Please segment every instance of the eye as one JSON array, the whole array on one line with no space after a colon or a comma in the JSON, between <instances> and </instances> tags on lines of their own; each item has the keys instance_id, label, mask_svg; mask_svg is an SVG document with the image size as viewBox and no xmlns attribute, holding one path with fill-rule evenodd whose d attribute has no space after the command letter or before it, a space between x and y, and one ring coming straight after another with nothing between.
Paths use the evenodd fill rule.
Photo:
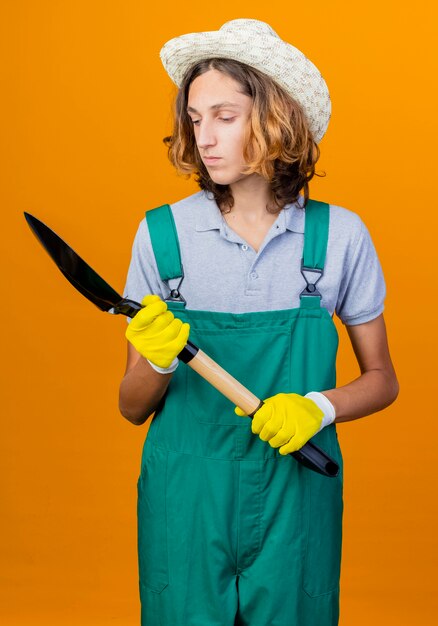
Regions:
<instances>
[{"instance_id":1,"label":"eye","mask_svg":"<svg viewBox=\"0 0 438 626\"><path fill-rule=\"evenodd\" d=\"M222 117L218 118L220 120L226 122L231 122L235 119L235 115L234 117L230 117L226 118ZM199 125L199 124L201 120L194 120L190 118L192 123L194 126Z\"/></svg>"}]
</instances>

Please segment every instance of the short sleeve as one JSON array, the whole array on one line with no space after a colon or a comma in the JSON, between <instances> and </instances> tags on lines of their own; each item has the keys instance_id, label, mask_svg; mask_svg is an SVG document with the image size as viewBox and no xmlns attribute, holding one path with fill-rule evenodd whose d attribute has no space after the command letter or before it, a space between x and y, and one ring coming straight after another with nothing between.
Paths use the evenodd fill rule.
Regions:
<instances>
[{"instance_id":1,"label":"short sleeve","mask_svg":"<svg viewBox=\"0 0 438 626\"><path fill-rule=\"evenodd\" d=\"M167 297L165 293L166 289L165 285L161 280L153 251L147 224L144 218L139 226L133 242L131 259L123 293L125 298L140 302L145 295L156 294L163 298ZM127 318L128 323L131 318Z\"/></svg>"},{"instance_id":2,"label":"short sleeve","mask_svg":"<svg viewBox=\"0 0 438 626\"><path fill-rule=\"evenodd\" d=\"M355 325L365 323L379 316L384 311L384 302L386 295L386 286L382 269L377 253L366 225L361 220L359 234L354 243L347 252L345 258L343 275L340 286L336 308L336 313L344 325Z\"/></svg>"}]
</instances>

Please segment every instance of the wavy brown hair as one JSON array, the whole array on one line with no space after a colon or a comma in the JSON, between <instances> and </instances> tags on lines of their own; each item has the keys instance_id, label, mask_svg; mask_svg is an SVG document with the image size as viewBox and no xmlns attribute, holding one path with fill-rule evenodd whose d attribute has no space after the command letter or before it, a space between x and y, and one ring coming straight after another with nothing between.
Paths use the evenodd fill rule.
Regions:
<instances>
[{"instance_id":1,"label":"wavy brown hair","mask_svg":"<svg viewBox=\"0 0 438 626\"><path fill-rule=\"evenodd\" d=\"M257 173L269 182L272 195L272 206L266 206L269 213L277 213L287 204L296 202L302 188L305 207L310 194L308 184L314 175L321 176L315 172L315 165L321 153L309 128L307 119L301 105L281 88L275 81L265 74L236 60L221 58L211 58L197 63L186 72L173 104L174 124L172 135L162 138L168 149L168 157L179 173L189 178L193 172L201 189L211 193L223 213L229 212L235 203L229 185L216 184L210 177L197 148L191 120L187 110L189 88L195 78L211 69L221 71L238 82L243 92L252 98L253 103L244 139L243 156L246 163L245 174Z\"/></svg>"}]
</instances>

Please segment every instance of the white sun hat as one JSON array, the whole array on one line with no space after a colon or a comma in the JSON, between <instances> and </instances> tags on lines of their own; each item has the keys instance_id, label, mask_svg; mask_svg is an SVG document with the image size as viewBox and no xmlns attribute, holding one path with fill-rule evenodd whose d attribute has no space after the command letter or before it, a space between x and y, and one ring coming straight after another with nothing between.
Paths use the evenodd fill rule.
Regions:
<instances>
[{"instance_id":1,"label":"white sun hat","mask_svg":"<svg viewBox=\"0 0 438 626\"><path fill-rule=\"evenodd\" d=\"M201 32L185 34L174 38L165 43L160 52L160 57L166 71L174 83L179 87L187 70L196 63L202 60L214 57L234 59L255 68L271 77L301 105L316 143L320 142L326 131L331 115L331 100L326 82L317 68L300 50L281 39L267 23L254 19L235 19L225 23L218 31Z\"/></svg>"}]
</instances>

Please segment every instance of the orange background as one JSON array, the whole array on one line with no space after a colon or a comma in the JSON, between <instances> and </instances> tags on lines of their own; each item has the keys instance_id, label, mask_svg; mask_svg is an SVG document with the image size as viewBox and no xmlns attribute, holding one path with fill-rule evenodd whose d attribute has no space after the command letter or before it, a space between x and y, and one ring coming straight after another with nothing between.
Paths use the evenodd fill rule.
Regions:
<instances>
[{"instance_id":1,"label":"orange background","mask_svg":"<svg viewBox=\"0 0 438 626\"><path fill-rule=\"evenodd\" d=\"M371 1L357 4L344 1L303 3L249 1L216 5L174 2L150 7L143 1L10 1L2 2L0 40L2 64L1 132L2 256L2 434L0 438L1 518L0 622L6 625L75 624L99 626L139 624L136 536L136 483L147 426L134 427L118 413L118 387L125 367L125 319L101 313L69 285L34 238L24 220L23 211L29 211L52 227L119 292L123 289L133 238L144 210L197 192L196 184L175 175L161 140L170 130L171 98L175 89L160 63L159 50L166 40L186 32L218 29L227 20L243 17L267 20L279 35L303 51L315 63L328 83L334 108L317 169L328 175L311 181L311 197L343 206L359 214L369 229L381 261L387 284L385 313L390 349L400 384L400 398L386 410L358 421L341 424L338 429L345 460L345 505L341 608L341 626L436 624L436 447L437 425L434 366L437 350L434 316L436 303L436 208L436 15L432 15L432 2ZM351 381L360 374L345 328L335 317L339 332L338 387Z\"/></svg>"}]
</instances>

